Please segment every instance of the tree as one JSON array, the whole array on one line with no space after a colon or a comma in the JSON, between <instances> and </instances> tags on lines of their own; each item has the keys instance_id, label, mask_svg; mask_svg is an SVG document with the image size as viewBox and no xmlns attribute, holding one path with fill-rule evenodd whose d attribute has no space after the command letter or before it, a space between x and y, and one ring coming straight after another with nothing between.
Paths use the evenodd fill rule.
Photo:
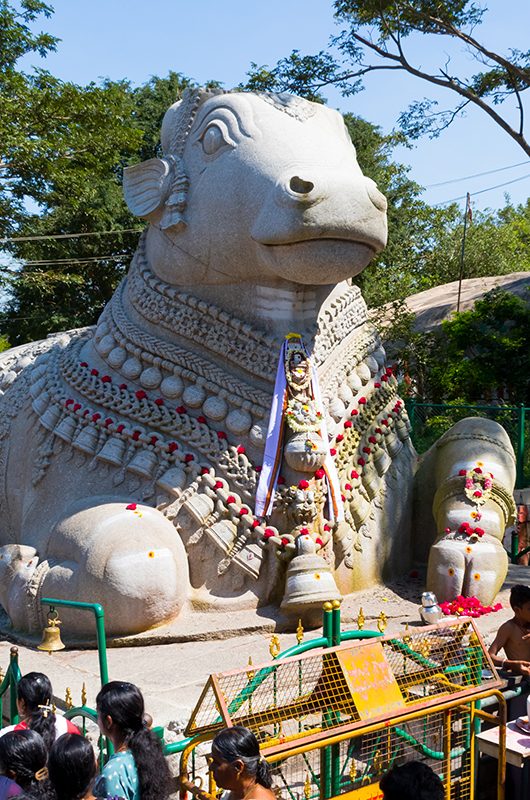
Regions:
<instances>
[{"instance_id":1,"label":"tree","mask_svg":"<svg viewBox=\"0 0 530 800\"><path fill-rule=\"evenodd\" d=\"M173 72L165 79L155 79L135 90L126 81L95 83L83 87L59 80L42 69L27 75L17 70L16 60L34 49L42 55L55 47L55 40L45 34L34 36L27 25L40 13L49 14L51 10L42 3L25 0L17 10L7 1L0 7L5 36L0 47L0 76L3 82L2 104L7 115L0 114L0 158L4 178L0 191L0 207L3 211L4 233L16 235L2 247L17 260L0 268L0 281L7 298L0 319L2 331L13 345L44 337L48 333L94 323L130 263L142 225L128 210L122 197L121 180L123 167L156 155L161 119L169 104L177 100L189 81ZM68 236L81 233L90 234L86 237Z\"/></svg>"},{"instance_id":2,"label":"tree","mask_svg":"<svg viewBox=\"0 0 530 800\"><path fill-rule=\"evenodd\" d=\"M530 297L526 300L501 289L494 289L477 301L472 309L454 314L450 319L443 321L439 329L432 332L415 331L414 315L397 306L392 309L393 320L384 333L388 341L388 353L396 359L401 373L408 376L413 394L429 402L500 403L530 403L530 355L527 338L530 327Z\"/></svg>"},{"instance_id":3,"label":"tree","mask_svg":"<svg viewBox=\"0 0 530 800\"><path fill-rule=\"evenodd\" d=\"M398 71L405 72L430 84L450 91L458 97L452 109L439 111L435 100L424 99L413 104L400 118L402 129L412 139L425 133L436 136L470 105L484 112L530 155L530 143L525 135L524 92L530 87L530 51L509 50L507 54L494 52L475 37L474 30L481 22L486 10L470 0L341 0L334 0L335 16L344 26L340 34L332 39L330 48L315 55L302 55L297 49L273 68L252 66L249 83L259 78L273 87L320 96L324 86L337 85L346 96L361 90L363 76L376 71ZM431 52L442 54L443 62L431 71L414 62L411 43L415 34L434 39L441 38L443 42L433 42ZM455 45L459 46L469 62L470 55L478 70L466 75L462 66L455 70L446 52Z\"/></svg>"}]
</instances>

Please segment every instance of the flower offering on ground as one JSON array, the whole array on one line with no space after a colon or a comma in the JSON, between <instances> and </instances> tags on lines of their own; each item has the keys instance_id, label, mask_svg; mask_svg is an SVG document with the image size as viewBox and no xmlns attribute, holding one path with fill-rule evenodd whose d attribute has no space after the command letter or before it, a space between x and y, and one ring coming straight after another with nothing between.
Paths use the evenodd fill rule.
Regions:
<instances>
[{"instance_id":1,"label":"flower offering on ground","mask_svg":"<svg viewBox=\"0 0 530 800\"><path fill-rule=\"evenodd\" d=\"M498 603L492 606L490 605L484 606L475 596L467 597L460 595L453 600L440 603L440 607L444 615L451 616L466 616L476 618L491 612L496 612L502 609L502 604Z\"/></svg>"}]
</instances>

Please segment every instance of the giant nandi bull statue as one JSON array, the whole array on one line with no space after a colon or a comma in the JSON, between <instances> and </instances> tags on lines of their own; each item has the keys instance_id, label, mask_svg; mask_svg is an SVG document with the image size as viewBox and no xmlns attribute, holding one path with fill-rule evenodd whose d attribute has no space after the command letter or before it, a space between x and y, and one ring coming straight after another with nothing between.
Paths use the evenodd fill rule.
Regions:
<instances>
[{"instance_id":1,"label":"giant nandi bull statue","mask_svg":"<svg viewBox=\"0 0 530 800\"><path fill-rule=\"evenodd\" d=\"M132 211L149 222L127 275L93 329L66 333L3 354L0 471L1 541L0 600L18 630L35 631L45 622L39 598L48 596L100 602L105 606L110 634L131 634L177 619L187 628L194 609L215 613L279 603L287 617L307 616L324 601L367 587L407 567L411 557L411 499L417 458L410 441L407 416L376 331L371 327L360 291L345 280L361 271L386 242L386 201L372 181L363 176L340 113L288 95L227 93L193 90L167 111L161 131L163 156L125 170L125 197ZM80 635L90 633L90 621L81 615L68 620ZM421 488L423 504L430 509L436 479ZM491 539L504 525L500 509L491 513ZM432 519L421 527L423 541L438 534ZM437 464L438 483L454 468ZM509 446L493 446L510 462Z\"/></svg>"}]
</instances>

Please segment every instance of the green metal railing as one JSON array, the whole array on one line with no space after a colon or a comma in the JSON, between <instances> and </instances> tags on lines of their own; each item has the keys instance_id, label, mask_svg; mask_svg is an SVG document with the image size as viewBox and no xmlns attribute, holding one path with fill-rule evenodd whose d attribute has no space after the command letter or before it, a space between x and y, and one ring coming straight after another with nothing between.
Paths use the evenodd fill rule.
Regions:
<instances>
[{"instance_id":1,"label":"green metal railing","mask_svg":"<svg viewBox=\"0 0 530 800\"><path fill-rule=\"evenodd\" d=\"M21 672L18 663L18 647L11 647L10 652L10 663L5 675L0 685L0 727L3 722L4 700L4 695L8 694L9 702L9 718L10 724L16 724L19 720L17 704L17 686L21 676Z\"/></svg>"},{"instance_id":2,"label":"green metal railing","mask_svg":"<svg viewBox=\"0 0 530 800\"><path fill-rule=\"evenodd\" d=\"M491 419L499 423L506 430L514 448L516 459L516 490L530 485L530 408L523 405L516 406L463 404L450 404L419 402L409 397L405 402L412 428L411 437L414 445L420 454L429 449L439 437L457 422L465 417L476 416Z\"/></svg>"},{"instance_id":3,"label":"green metal railing","mask_svg":"<svg viewBox=\"0 0 530 800\"><path fill-rule=\"evenodd\" d=\"M101 604L97 603L80 602L76 601L45 597L41 599L41 604L50 606L53 610L55 606L59 606L77 609L81 611L89 611L94 614L96 626L96 638L98 654L100 677L102 686L109 681L107 655L104 608Z\"/></svg>"}]
</instances>

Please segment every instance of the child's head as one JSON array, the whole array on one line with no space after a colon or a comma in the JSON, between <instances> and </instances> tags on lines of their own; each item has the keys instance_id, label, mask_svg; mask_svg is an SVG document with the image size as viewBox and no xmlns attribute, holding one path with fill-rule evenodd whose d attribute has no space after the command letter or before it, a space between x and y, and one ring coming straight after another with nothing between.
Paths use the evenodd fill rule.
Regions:
<instances>
[{"instance_id":1,"label":"child's head","mask_svg":"<svg viewBox=\"0 0 530 800\"><path fill-rule=\"evenodd\" d=\"M419 761L411 761L399 766L395 765L381 778L380 785L384 800L432 800L444 800L445 793L442 781L428 765Z\"/></svg>"},{"instance_id":2,"label":"child's head","mask_svg":"<svg viewBox=\"0 0 530 800\"><path fill-rule=\"evenodd\" d=\"M516 585L512 587L510 594L510 604L516 617L522 621L526 622L530 622L530 587L523 585Z\"/></svg>"}]
</instances>

